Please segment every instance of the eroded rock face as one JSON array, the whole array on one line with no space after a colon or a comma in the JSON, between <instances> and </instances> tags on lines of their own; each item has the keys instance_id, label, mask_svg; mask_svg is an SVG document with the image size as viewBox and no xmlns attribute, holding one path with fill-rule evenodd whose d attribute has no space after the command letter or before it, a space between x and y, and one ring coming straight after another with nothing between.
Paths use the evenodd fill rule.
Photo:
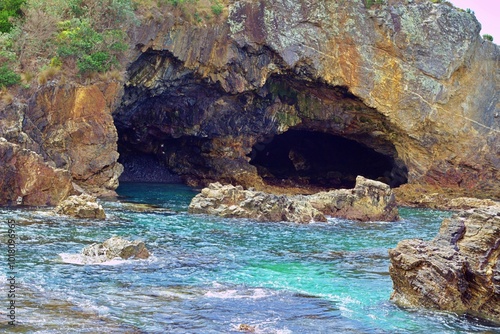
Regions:
<instances>
[{"instance_id":1,"label":"eroded rock face","mask_svg":"<svg viewBox=\"0 0 500 334\"><path fill-rule=\"evenodd\" d=\"M427 242L420 240L405 240L400 242L396 248L389 251L391 261L390 274L393 281L394 291L390 299L402 306L424 307L460 313L466 313L500 323L500 269L499 265L500 223L500 205L491 207L464 211L443 222L438 235L431 241Z\"/></svg>"},{"instance_id":2,"label":"eroded rock face","mask_svg":"<svg viewBox=\"0 0 500 334\"><path fill-rule=\"evenodd\" d=\"M111 114L122 87L115 83L84 86L67 85L61 87L51 83L39 89L35 95L25 104L14 103L4 107L0 115L0 135L17 148L15 152L23 152L24 158L14 162L11 153L6 152L0 159L0 168L8 169L11 175L18 174L15 179L33 179L28 186L22 185L24 181L14 181L11 176L8 187L6 182L0 197L0 204L8 204L18 196L26 196L30 193L51 194L48 200L48 195L27 197L22 204L45 205L54 205L69 195L72 189L71 182L75 183L76 187L95 195L113 195L122 169L121 165L117 163L118 156L117 147L117 134ZM41 180L35 181L39 168L25 161L29 156L47 166L42 170L54 170L51 180L47 180L48 176L40 176ZM17 163L18 167L12 168L13 163ZM25 167L20 166L23 160ZM21 191L18 187L25 187Z\"/></svg>"},{"instance_id":3,"label":"eroded rock face","mask_svg":"<svg viewBox=\"0 0 500 334\"><path fill-rule=\"evenodd\" d=\"M42 157L36 153L28 149L24 149L19 145L7 142L5 138L0 137L0 204L13 205L56 205L60 201L72 193L73 189L70 175L66 170L55 168L44 161Z\"/></svg>"},{"instance_id":4,"label":"eroded rock face","mask_svg":"<svg viewBox=\"0 0 500 334\"><path fill-rule=\"evenodd\" d=\"M100 204L97 201L96 197L86 194L79 195L74 195L70 196L58 204L55 210L56 213L70 216L78 218L101 219L105 219L106 217L104 210Z\"/></svg>"},{"instance_id":5,"label":"eroded rock face","mask_svg":"<svg viewBox=\"0 0 500 334\"><path fill-rule=\"evenodd\" d=\"M376 176L361 174L396 186L405 183L430 186L454 195L500 198L500 77L500 48L479 36L480 26L474 16L444 3L419 0L393 0L367 8L364 0L340 1L241 0L229 2L228 16L202 24L184 21L168 12L129 30L133 43L129 52L128 81L124 89L118 83L94 84L83 86L51 82L41 87L26 105L13 104L0 107L0 134L10 142L41 156L50 166L67 170L75 184L94 195L113 195L122 167L117 161L117 134L112 117L119 132L120 150L134 159L134 152L155 156L169 169L189 184L198 186L217 181L268 190L288 187L287 181L303 187L306 194L318 186L311 175L320 152L312 158L303 153L307 147L289 147L282 153L291 170L283 177L264 162L256 162L254 154L265 150L275 138L290 131L300 131L308 141L307 133L336 136L353 141L385 157L388 164ZM331 170L313 172L325 176L318 187L354 182L356 165L340 168L330 161ZM8 198L17 197L8 189Z\"/></svg>"},{"instance_id":6,"label":"eroded rock face","mask_svg":"<svg viewBox=\"0 0 500 334\"><path fill-rule=\"evenodd\" d=\"M146 259L150 256L149 252L142 241L129 241L123 238L115 236L109 239L108 239L102 243L95 243L88 246L83 249L81 254L83 255L86 263L102 263L116 258L125 259Z\"/></svg>"},{"instance_id":7,"label":"eroded rock face","mask_svg":"<svg viewBox=\"0 0 500 334\"><path fill-rule=\"evenodd\" d=\"M244 218L249 218L261 221L289 221L301 223L308 223L314 221L326 221L326 215L362 221L377 220L393 221L398 219L398 213L390 187L380 182L358 177L355 188L350 190L344 189L318 193L310 196L300 195L277 195L251 190L244 190L242 186L223 185L219 183L211 184L194 197L189 206L189 212L216 215L223 217Z\"/></svg>"},{"instance_id":8,"label":"eroded rock face","mask_svg":"<svg viewBox=\"0 0 500 334\"><path fill-rule=\"evenodd\" d=\"M251 163L252 153L289 130L307 131L344 137L366 146L390 158L392 165L380 178L434 186L449 189L456 194L498 198L500 191L499 159L500 139L500 118L494 118L500 111L499 67L500 50L495 44L483 41L479 35L480 26L473 15L444 4L435 4L429 1L393 1L367 9L362 0L349 1L349 6L340 1L231 1L227 21L200 26L180 23L174 16L165 16L160 24L143 25L134 32L137 45L137 59L130 67L130 76L122 103L115 116L122 147L153 154L190 184L203 185L218 181L266 189L268 174ZM284 154L299 174L311 165L303 153L293 148ZM325 173L337 177L334 169ZM307 186L307 173L302 177Z\"/></svg>"}]
</instances>

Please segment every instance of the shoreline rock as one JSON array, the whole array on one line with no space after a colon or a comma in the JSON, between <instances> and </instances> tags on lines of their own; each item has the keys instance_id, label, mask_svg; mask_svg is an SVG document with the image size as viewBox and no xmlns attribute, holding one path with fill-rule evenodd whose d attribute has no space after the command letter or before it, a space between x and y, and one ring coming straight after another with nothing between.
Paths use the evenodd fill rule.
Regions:
<instances>
[{"instance_id":1,"label":"shoreline rock","mask_svg":"<svg viewBox=\"0 0 500 334\"><path fill-rule=\"evenodd\" d=\"M292 196L278 195L251 190L244 190L242 186L222 185L218 183L212 183L199 194L193 198L189 206L188 212L196 214L207 214L230 218L249 218L261 221L288 221L302 223L308 223L314 221L326 221L326 215L331 216L361 221L378 220L393 221L399 218L394 196L389 186L381 182L370 180L358 175L354 189L341 189L309 195L296 195Z\"/></svg>"},{"instance_id":2,"label":"shoreline rock","mask_svg":"<svg viewBox=\"0 0 500 334\"><path fill-rule=\"evenodd\" d=\"M445 189L440 189L436 187L431 187L423 185L413 185L407 184L393 190L394 191L398 206L416 207L443 210L459 211L462 210L500 205L500 202L493 200L494 199L469 197L466 193L460 193L446 192Z\"/></svg>"},{"instance_id":3,"label":"shoreline rock","mask_svg":"<svg viewBox=\"0 0 500 334\"><path fill-rule=\"evenodd\" d=\"M86 258L87 262L100 263L108 261L117 258L126 259L145 259L149 258L150 254L143 241L130 241L120 237L114 236L101 243L95 243L83 248L81 254Z\"/></svg>"},{"instance_id":4,"label":"shoreline rock","mask_svg":"<svg viewBox=\"0 0 500 334\"><path fill-rule=\"evenodd\" d=\"M59 214L70 216L77 218L83 218L98 219L102 220L106 218L105 212L101 205L97 202L97 198L93 196L86 194L79 195L74 195L70 196L66 199L59 203L55 210L56 213Z\"/></svg>"},{"instance_id":5,"label":"shoreline rock","mask_svg":"<svg viewBox=\"0 0 500 334\"><path fill-rule=\"evenodd\" d=\"M473 315L500 324L500 268L499 264L500 254L499 248L500 240L500 205L464 211L444 220L437 236L431 241L426 241L415 239L401 241L396 248L389 250L391 264L389 270L393 283L394 290L391 298L396 304L406 307L422 307Z\"/></svg>"}]
</instances>

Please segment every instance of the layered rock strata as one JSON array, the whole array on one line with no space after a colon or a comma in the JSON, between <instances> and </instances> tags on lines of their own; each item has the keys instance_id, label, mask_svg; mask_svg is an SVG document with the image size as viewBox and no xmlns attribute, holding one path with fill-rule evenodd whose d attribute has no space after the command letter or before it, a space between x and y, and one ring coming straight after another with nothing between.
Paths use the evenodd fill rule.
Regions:
<instances>
[{"instance_id":1,"label":"layered rock strata","mask_svg":"<svg viewBox=\"0 0 500 334\"><path fill-rule=\"evenodd\" d=\"M491 207L464 211L444 220L437 236L432 241L426 241L413 239L401 241L396 248L389 251L391 263L390 274L393 281L394 291L390 299L399 305L411 307L423 307L454 312L461 314L465 313L493 321L500 324L500 268L499 263L500 247L500 205Z\"/></svg>"},{"instance_id":2,"label":"layered rock strata","mask_svg":"<svg viewBox=\"0 0 500 334\"><path fill-rule=\"evenodd\" d=\"M242 186L223 185L219 183L211 184L192 199L188 209L190 213L218 215L222 217L233 218L249 218L261 221L288 221L302 223L308 223L314 221L326 221L326 216L331 216L362 221L392 221L398 219L398 212L395 204L395 200L390 187L385 184L358 176L355 189L344 189L322 192L312 195L297 195L293 196L277 195L251 190L244 190Z\"/></svg>"},{"instance_id":3,"label":"layered rock strata","mask_svg":"<svg viewBox=\"0 0 500 334\"><path fill-rule=\"evenodd\" d=\"M42 87L29 99L27 104L13 103L4 107L0 115L0 134L9 144L3 143L3 153L8 145L15 151L19 151L46 166L41 169L29 163L23 158L17 161L17 166L13 168L13 155L5 153L0 159L0 168L8 169L9 181L4 181L0 198L0 204L8 204L18 197L24 197L23 204L48 205L55 205L70 194L85 191L95 195L114 195L122 168L118 162L117 134L111 114L122 87L115 83L84 86L70 85L59 86L54 83ZM15 180L42 180L30 182L30 186L24 186L22 181L11 181ZM50 180L44 170L52 170ZM40 193L50 193L50 196L39 196Z\"/></svg>"},{"instance_id":4,"label":"layered rock strata","mask_svg":"<svg viewBox=\"0 0 500 334\"><path fill-rule=\"evenodd\" d=\"M500 194L499 156L500 152L500 96L499 47L479 37L480 26L473 15L444 3L412 0L391 1L367 8L364 1L231 1L227 19L201 25L184 23L177 17L167 15L161 21L143 25L134 31L137 60L131 64L122 102L115 115L121 145L128 150L154 154L171 170L193 186L218 181L263 189L270 185L283 185L282 180L312 188L311 174L313 158L307 156L308 147L291 147L280 153L291 172L280 173L256 162L255 155L268 150L269 143L290 131L300 131L304 142L310 140L309 133L327 134L348 139L371 149L389 160L390 167L375 176L395 186L405 183L428 185L462 195L499 198ZM355 176L348 171L357 168L356 162L343 169L332 162L332 170L322 171L330 185L337 179L353 182ZM338 164L346 163L348 156L336 157Z\"/></svg>"}]
</instances>

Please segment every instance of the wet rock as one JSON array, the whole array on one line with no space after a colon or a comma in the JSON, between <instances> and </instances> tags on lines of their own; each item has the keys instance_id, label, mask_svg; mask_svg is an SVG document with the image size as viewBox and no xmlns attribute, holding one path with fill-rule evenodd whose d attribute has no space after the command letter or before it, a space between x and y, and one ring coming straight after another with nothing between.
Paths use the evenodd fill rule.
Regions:
<instances>
[{"instance_id":1,"label":"wet rock","mask_svg":"<svg viewBox=\"0 0 500 334\"><path fill-rule=\"evenodd\" d=\"M256 328L257 327L246 324L240 324L238 327L238 331L251 333L255 332Z\"/></svg>"},{"instance_id":2,"label":"wet rock","mask_svg":"<svg viewBox=\"0 0 500 334\"><path fill-rule=\"evenodd\" d=\"M109 239L108 239L102 243L95 243L84 248L81 253L85 258L85 263L96 263L105 262L116 258L127 259L146 259L150 256L149 252L142 241L129 241L120 237L115 236Z\"/></svg>"},{"instance_id":3,"label":"wet rock","mask_svg":"<svg viewBox=\"0 0 500 334\"><path fill-rule=\"evenodd\" d=\"M106 217L104 210L100 204L97 201L96 197L86 194L79 195L73 195L59 203L55 210L56 213L75 217L78 218L105 219Z\"/></svg>"},{"instance_id":4,"label":"wet rock","mask_svg":"<svg viewBox=\"0 0 500 334\"><path fill-rule=\"evenodd\" d=\"M444 220L437 236L429 242L414 239L401 241L396 248L389 251L391 263L389 270L393 283L394 291L391 298L397 305L415 307L423 307L454 312L461 314L465 313L495 322L500 324L500 268L499 264L500 226L500 205L464 211Z\"/></svg>"},{"instance_id":5,"label":"wet rock","mask_svg":"<svg viewBox=\"0 0 500 334\"><path fill-rule=\"evenodd\" d=\"M317 209L327 215L360 221L394 221L399 219L395 198L391 189L387 184L377 181L368 179L361 176L357 176L354 189L342 189L323 192L308 196L311 204Z\"/></svg>"},{"instance_id":6,"label":"wet rock","mask_svg":"<svg viewBox=\"0 0 500 334\"><path fill-rule=\"evenodd\" d=\"M347 190L343 189L309 195L278 195L252 190L244 190L242 186L223 185L219 183L211 184L194 197L189 206L189 212L216 215L223 217L250 218L262 221L289 221L301 223L306 223L314 221L326 221L326 215L362 221L377 220L393 221L398 219L398 211L390 187L380 182L371 180L358 176L355 189Z\"/></svg>"},{"instance_id":7,"label":"wet rock","mask_svg":"<svg viewBox=\"0 0 500 334\"><path fill-rule=\"evenodd\" d=\"M312 221L326 221L325 216L302 197L291 197L284 195L278 195L255 191L245 190L241 186L223 185L219 183L212 183L192 199L188 209L190 213L207 214L215 215L228 218L251 218L260 221L291 221L301 223L308 223Z\"/></svg>"}]
</instances>

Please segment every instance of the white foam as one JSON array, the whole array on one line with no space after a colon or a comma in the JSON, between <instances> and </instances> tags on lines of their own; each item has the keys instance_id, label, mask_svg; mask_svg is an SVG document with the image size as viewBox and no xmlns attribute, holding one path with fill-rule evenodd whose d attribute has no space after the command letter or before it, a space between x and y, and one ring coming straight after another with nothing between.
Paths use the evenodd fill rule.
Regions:
<instances>
[{"instance_id":1,"label":"white foam","mask_svg":"<svg viewBox=\"0 0 500 334\"><path fill-rule=\"evenodd\" d=\"M134 263L138 261L145 261L150 263L156 261L156 257L151 256L147 259L127 259L127 260L117 257L112 259L108 259L104 256L93 257L80 254L60 253L59 256L62 262L64 263L80 265L96 265L113 266Z\"/></svg>"},{"instance_id":2,"label":"white foam","mask_svg":"<svg viewBox=\"0 0 500 334\"><path fill-rule=\"evenodd\" d=\"M268 290L258 288L254 289L248 290L241 290L231 289L219 291L209 291L204 295L207 297L223 299L261 299L270 296L274 295L274 293Z\"/></svg>"}]
</instances>

